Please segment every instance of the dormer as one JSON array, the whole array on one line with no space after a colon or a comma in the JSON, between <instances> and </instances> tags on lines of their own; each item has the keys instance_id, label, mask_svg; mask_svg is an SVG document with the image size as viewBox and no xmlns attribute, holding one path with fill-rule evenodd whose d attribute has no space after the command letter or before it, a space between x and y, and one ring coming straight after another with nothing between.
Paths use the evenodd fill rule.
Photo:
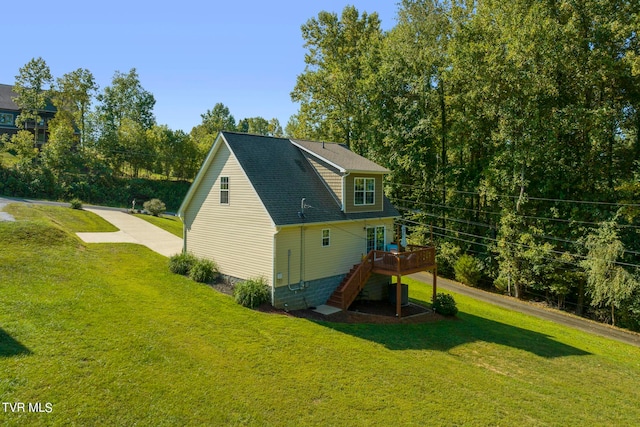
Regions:
<instances>
[{"instance_id":1,"label":"dormer","mask_svg":"<svg viewBox=\"0 0 640 427\"><path fill-rule=\"evenodd\" d=\"M293 144L299 148L316 171L332 194L336 202L344 213L380 212L384 210L383 183L383 176L391 171L351 151L344 144L328 143L300 140L290 140Z\"/></svg>"}]
</instances>

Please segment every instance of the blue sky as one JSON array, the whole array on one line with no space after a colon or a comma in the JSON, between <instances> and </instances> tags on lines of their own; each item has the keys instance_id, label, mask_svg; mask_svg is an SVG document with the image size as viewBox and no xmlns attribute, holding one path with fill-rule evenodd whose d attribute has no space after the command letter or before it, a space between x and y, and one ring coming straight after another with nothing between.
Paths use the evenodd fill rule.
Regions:
<instances>
[{"instance_id":1,"label":"blue sky","mask_svg":"<svg viewBox=\"0 0 640 427\"><path fill-rule=\"evenodd\" d=\"M304 69L304 50L300 26L323 10L340 13L346 5L353 5L361 12L378 12L384 30L390 30L396 23L397 1L354 0L350 1L255 1L241 0L220 2L199 0L186 0L171 2L120 0L101 2L60 0L53 2L36 0L3 16L4 49L0 59L0 83L13 84L18 70L32 58L43 57L56 78L78 68L87 68L92 72L101 88L110 85L115 71L127 72L136 67L143 87L155 95L156 103L154 111L158 123L188 132L201 121L200 115L220 101L226 105L237 120L247 117L278 118L283 127L298 108L289 98L297 77Z\"/></svg>"}]
</instances>

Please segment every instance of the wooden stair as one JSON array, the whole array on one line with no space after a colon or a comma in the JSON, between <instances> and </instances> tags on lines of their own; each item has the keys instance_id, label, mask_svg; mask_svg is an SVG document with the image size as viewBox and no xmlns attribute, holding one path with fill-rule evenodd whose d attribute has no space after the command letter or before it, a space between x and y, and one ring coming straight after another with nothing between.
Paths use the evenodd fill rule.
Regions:
<instances>
[{"instance_id":1,"label":"wooden stair","mask_svg":"<svg viewBox=\"0 0 640 427\"><path fill-rule=\"evenodd\" d=\"M365 285L372 272L372 268L373 250L361 263L353 266L333 293L328 300L326 304L346 311L350 305L351 305Z\"/></svg>"}]
</instances>

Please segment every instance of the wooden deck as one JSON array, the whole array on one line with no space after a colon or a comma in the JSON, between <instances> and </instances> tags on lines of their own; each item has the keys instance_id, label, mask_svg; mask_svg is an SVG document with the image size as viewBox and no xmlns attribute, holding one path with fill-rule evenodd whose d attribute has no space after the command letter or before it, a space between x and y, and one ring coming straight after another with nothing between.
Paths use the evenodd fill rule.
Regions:
<instances>
[{"instance_id":1,"label":"wooden deck","mask_svg":"<svg viewBox=\"0 0 640 427\"><path fill-rule=\"evenodd\" d=\"M390 276L401 276L432 269L436 265L435 256L435 247L428 247L409 245L406 251L398 252L373 251L372 264L372 272Z\"/></svg>"},{"instance_id":2,"label":"wooden deck","mask_svg":"<svg viewBox=\"0 0 640 427\"><path fill-rule=\"evenodd\" d=\"M429 247L410 245L404 251L394 252L372 250L361 263L354 266L328 300L327 304L346 310L364 287L371 274L376 273L389 276L396 276L398 283L397 314L400 318L400 302L401 276L427 270L434 271L433 295L435 300L436 290L436 278L437 270L434 247Z\"/></svg>"}]
</instances>

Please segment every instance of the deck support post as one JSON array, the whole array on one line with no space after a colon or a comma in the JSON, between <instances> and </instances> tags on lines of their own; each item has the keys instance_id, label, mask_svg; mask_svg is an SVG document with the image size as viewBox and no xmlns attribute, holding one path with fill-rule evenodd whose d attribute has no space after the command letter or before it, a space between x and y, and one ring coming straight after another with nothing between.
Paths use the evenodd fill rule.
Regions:
<instances>
[{"instance_id":1,"label":"deck support post","mask_svg":"<svg viewBox=\"0 0 640 427\"><path fill-rule=\"evenodd\" d=\"M437 267L434 267L432 276L433 278L433 292L432 301L434 304L436 300L437 290Z\"/></svg>"},{"instance_id":2,"label":"deck support post","mask_svg":"<svg viewBox=\"0 0 640 427\"><path fill-rule=\"evenodd\" d=\"M396 293L396 316L397 318L401 318L401 314L402 292L402 285L401 276L399 275L397 276Z\"/></svg>"}]
</instances>

